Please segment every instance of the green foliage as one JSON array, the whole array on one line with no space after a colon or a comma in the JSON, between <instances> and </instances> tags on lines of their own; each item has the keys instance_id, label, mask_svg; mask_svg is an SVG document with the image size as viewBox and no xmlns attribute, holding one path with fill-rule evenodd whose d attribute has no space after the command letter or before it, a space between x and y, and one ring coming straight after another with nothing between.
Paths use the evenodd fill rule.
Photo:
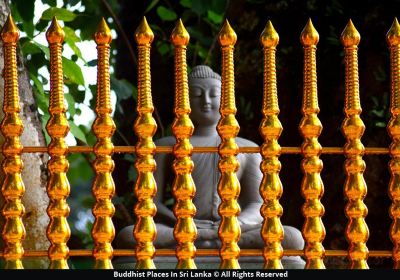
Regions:
<instances>
[{"instance_id":1,"label":"green foliage","mask_svg":"<svg viewBox=\"0 0 400 280\"><path fill-rule=\"evenodd\" d=\"M175 12L163 6L159 6L157 9L157 13L162 20L167 21L172 21L176 20L177 16Z\"/></svg>"},{"instance_id":2,"label":"green foliage","mask_svg":"<svg viewBox=\"0 0 400 280\"><path fill-rule=\"evenodd\" d=\"M170 60L174 53L172 45L170 44L168 32L174 27L176 20L180 17L183 21L185 26L191 37L188 47L188 62L189 66L202 63L208 64L214 68L218 66L215 54L212 50L214 49L217 43L215 39L218 33L226 13L227 5L227 1L223 0L183 0L175 2L159 1L152 1L145 10L146 16L154 19L155 15L159 18L160 22L154 21L150 22L152 28L156 35L155 45L157 53L159 53L162 60L166 63Z\"/></svg>"},{"instance_id":3,"label":"green foliage","mask_svg":"<svg viewBox=\"0 0 400 280\"><path fill-rule=\"evenodd\" d=\"M69 22L74 20L76 18L76 14L68 10L63 8L51 7L43 12L41 19L46 20L50 20L54 17L55 17L59 20L61 20L65 22Z\"/></svg>"}]
</instances>

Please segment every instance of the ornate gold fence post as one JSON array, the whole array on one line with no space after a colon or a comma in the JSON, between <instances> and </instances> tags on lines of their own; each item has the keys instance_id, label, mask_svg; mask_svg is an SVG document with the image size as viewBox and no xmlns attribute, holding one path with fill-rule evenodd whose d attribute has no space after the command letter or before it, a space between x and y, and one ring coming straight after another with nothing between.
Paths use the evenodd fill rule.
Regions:
<instances>
[{"instance_id":1,"label":"ornate gold fence post","mask_svg":"<svg viewBox=\"0 0 400 280\"><path fill-rule=\"evenodd\" d=\"M186 48L190 38L181 20L179 20L171 35L171 40L175 48L175 105L174 109L175 115L175 119L172 128L174 134L177 142L174 146L173 150L175 157L173 165L174 171L176 175L173 185L173 191L176 201L174 211L177 221L174 230L174 236L177 241L176 255L178 259L177 268L182 269L195 269L196 267L194 260L196 249L194 245L194 241L197 235L196 227L194 223L193 218L196 213L196 208L192 201L196 191L195 185L191 175L194 165L191 156L193 148L189 140L193 132L194 128L193 124L189 117L191 111L189 99L186 57Z\"/></svg>"},{"instance_id":2,"label":"ornate gold fence post","mask_svg":"<svg viewBox=\"0 0 400 280\"><path fill-rule=\"evenodd\" d=\"M260 185L260 193L264 201L261 211L264 220L261 232L265 245L263 253L265 262L264 269L283 269L281 259L283 255L283 249L281 244L284 234L280 218L283 213L283 209L279 202L281 196L283 191L279 175L281 168L281 164L279 160L281 149L278 141L283 129L278 117L280 111L278 102L275 58L276 48L279 42L279 36L272 24L269 20L261 35L260 40L263 46L264 52L264 77L263 104L262 108L263 118L259 129L264 141L261 148L261 152L263 159L260 167L263 173L263 179Z\"/></svg>"},{"instance_id":3,"label":"ornate gold fence post","mask_svg":"<svg viewBox=\"0 0 400 280\"><path fill-rule=\"evenodd\" d=\"M134 236L137 244L136 249L137 269L151 269L155 268L153 260L155 249L153 243L156 237L156 228L153 219L156 212L156 207L153 201L157 188L153 173L156 167L156 163L153 156L156 148L152 138L156 131L157 126L152 114L154 110L151 93L150 53L151 44L154 38L154 35L147 22L145 17L135 32L135 38L138 45L138 91L137 108L138 116L134 125L134 130L138 138L136 149L137 159L135 164L138 174L137 180L135 186L135 194L138 200L135 208L135 212L137 219L134 229Z\"/></svg>"},{"instance_id":4,"label":"ornate gold fence post","mask_svg":"<svg viewBox=\"0 0 400 280\"><path fill-rule=\"evenodd\" d=\"M222 54L222 82L220 112L221 118L217 126L217 130L221 138L221 143L218 148L218 152L221 158L219 162L219 168L221 175L218 185L218 192L221 199L221 203L218 210L221 217L221 221L218 232L222 243L220 254L222 261L219 268L226 269L240 269L238 261L240 250L237 244L240 238L240 226L237 218L240 212L240 207L237 201L240 191L240 185L236 173L239 167L239 163L236 158L239 150L235 140L240 128L235 116L237 110L235 105L234 80L234 67L233 52L237 37L234 31L227 20L226 20L219 34L219 42L221 46Z\"/></svg>"},{"instance_id":5,"label":"ornate gold fence post","mask_svg":"<svg viewBox=\"0 0 400 280\"><path fill-rule=\"evenodd\" d=\"M96 203L93 209L93 213L96 219L92 231L95 246L93 253L96 260L95 268L109 269L113 268L111 261L113 254L113 250L111 243L115 235L115 230L111 219L115 211L114 206L111 201L115 191L115 186L112 176L112 172L114 168L114 163L111 157L114 147L112 143L111 138L115 130L115 125L111 115L112 110L110 100L110 87L109 60L110 44L112 40L110 30L103 17L100 23L95 34L95 40L97 44L98 56L97 83L96 110L97 116L93 124L93 131L97 138L97 142L94 147L94 151L96 158L93 164L96 175L93 184L92 191L96 199Z\"/></svg>"},{"instance_id":6,"label":"ornate gold fence post","mask_svg":"<svg viewBox=\"0 0 400 280\"><path fill-rule=\"evenodd\" d=\"M304 52L303 89L303 102L302 109L303 117L300 124L299 129L304 139L301 149L303 154L302 167L304 175L301 188L305 202L302 208L303 215L305 219L302 232L306 242L304 252L307 260L306 264L306 268L317 269L321 269L325 268L323 261L325 251L322 242L325 237L325 229L321 218L324 213L324 208L320 200L324 192L324 188L320 173L323 167L323 161L319 158L322 148L318 140L322 130L322 125L317 115L320 110L318 105L317 82L316 59L316 46L319 40L319 35L312 23L310 18L302 32L300 37Z\"/></svg>"},{"instance_id":7,"label":"ornate gold fence post","mask_svg":"<svg viewBox=\"0 0 400 280\"><path fill-rule=\"evenodd\" d=\"M22 242L25 237L25 230L22 219L25 210L21 200L25 190L21 175L23 167L23 163L21 159L22 147L20 140L20 136L23 131L23 124L19 115L20 109L17 70L16 45L19 39L19 31L15 24L10 14L1 32L1 37L3 42L4 58L4 94L3 107L4 117L1 123L1 131L5 139L2 148L2 152L4 156L2 167L5 177L1 190L5 200L5 204L2 210L5 222L2 232L2 237L5 243L4 252L4 256L6 263L4 268L11 269L22 269L23 265L21 260L24 253Z\"/></svg>"},{"instance_id":8,"label":"ornate gold fence post","mask_svg":"<svg viewBox=\"0 0 400 280\"><path fill-rule=\"evenodd\" d=\"M348 201L345 211L349 221L346 230L346 234L349 244L348 256L351 260L351 268L360 269L364 269L368 268L367 260L368 256L368 250L366 245L369 235L369 231L364 219L369 211L363 201L367 193L367 187L363 175L365 168L365 163L362 158L364 154L365 149L361 141L361 138L365 130L365 126L360 117L362 110L360 102L358 68L357 47L360 41L360 35L350 20L343 32L341 36L341 41L344 47L345 55L345 118L342 127L342 131L347 141L344 147L344 151L346 158L345 164L346 178L344 191Z\"/></svg>"},{"instance_id":9,"label":"ornate gold fence post","mask_svg":"<svg viewBox=\"0 0 400 280\"><path fill-rule=\"evenodd\" d=\"M390 236L394 246L393 251L394 268L400 269L400 26L396 17L390 29L387 34L387 40L390 50L391 74L391 88L392 92L391 97L391 117L387 128L392 140L389 151L392 158L389 164L389 166L391 173L391 178L389 186L389 194L392 200L392 204L390 208L391 217L393 221L391 227Z\"/></svg>"},{"instance_id":10,"label":"ornate gold fence post","mask_svg":"<svg viewBox=\"0 0 400 280\"><path fill-rule=\"evenodd\" d=\"M48 163L48 168L50 176L47 186L47 190L50 200L49 206L47 212L50 218L50 222L47 231L47 235L51 243L48 253L50 260L50 268L57 269L68 269L67 261L69 253L67 242L70 236L70 230L67 219L70 210L66 200L70 192L70 186L67 177L67 173L69 166L66 156L68 152L68 147L64 139L70 130L66 116L66 108L64 102L62 60L62 44L65 34L55 17L46 33L47 40L49 44L50 50L50 102L49 106L50 118L46 126L47 131L51 138L51 141L48 147L48 152L51 158Z\"/></svg>"}]
</instances>

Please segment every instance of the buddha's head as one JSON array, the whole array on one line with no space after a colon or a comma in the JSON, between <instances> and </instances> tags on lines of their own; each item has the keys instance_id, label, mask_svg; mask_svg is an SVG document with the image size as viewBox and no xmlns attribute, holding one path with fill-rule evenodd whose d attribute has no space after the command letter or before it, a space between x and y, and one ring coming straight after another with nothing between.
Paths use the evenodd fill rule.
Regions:
<instances>
[{"instance_id":1,"label":"buddha's head","mask_svg":"<svg viewBox=\"0 0 400 280\"><path fill-rule=\"evenodd\" d=\"M191 112L190 116L195 126L209 126L214 125L215 127L220 118L219 107L220 107L221 87L221 79L220 75L216 73L209 67L205 65L199 65L194 67L188 77Z\"/></svg>"}]
</instances>

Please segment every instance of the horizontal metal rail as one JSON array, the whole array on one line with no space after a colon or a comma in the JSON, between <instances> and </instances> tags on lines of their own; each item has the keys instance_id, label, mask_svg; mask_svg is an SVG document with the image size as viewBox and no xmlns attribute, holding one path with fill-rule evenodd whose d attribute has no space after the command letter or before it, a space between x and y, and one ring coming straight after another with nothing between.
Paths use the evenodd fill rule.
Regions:
<instances>
[{"instance_id":1,"label":"horizontal metal rail","mask_svg":"<svg viewBox=\"0 0 400 280\"><path fill-rule=\"evenodd\" d=\"M373 147L365 148L365 155L382 155L389 154L389 148ZM67 148L69 153L89 153L93 152L93 146L71 146ZM47 146L27 146L23 148L23 153L47 153ZM193 147L193 153L218 153L218 148L216 147ZM342 147L322 147L322 154L343 154L344 152ZM135 146L114 146L114 153L135 153ZM281 154L301 154L301 147L281 147ZM260 153L261 147L239 147L239 153ZM171 146L156 146L156 153L173 153L173 147Z\"/></svg>"},{"instance_id":2,"label":"horizontal metal rail","mask_svg":"<svg viewBox=\"0 0 400 280\"><path fill-rule=\"evenodd\" d=\"M69 253L69 257L90 257L93 255L93 251L88 249L72 249ZM47 250L26 250L24 253L24 257L29 257L33 258L42 257L47 257L48 253ZM115 249L113 253L114 257L123 257L121 256L130 257L135 257L135 249ZM241 257L250 256L263 256L262 249L241 249L240 254ZM196 256L219 256L219 249L197 249ZM325 250L325 257L346 257L349 253L345 250ZM379 250L369 251L369 257L392 257L392 251ZM171 249L156 249L156 256L176 256L175 250ZM303 256L304 254L303 250L284 250L284 256ZM0 257L3 257L3 251L0 252Z\"/></svg>"}]
</instances>

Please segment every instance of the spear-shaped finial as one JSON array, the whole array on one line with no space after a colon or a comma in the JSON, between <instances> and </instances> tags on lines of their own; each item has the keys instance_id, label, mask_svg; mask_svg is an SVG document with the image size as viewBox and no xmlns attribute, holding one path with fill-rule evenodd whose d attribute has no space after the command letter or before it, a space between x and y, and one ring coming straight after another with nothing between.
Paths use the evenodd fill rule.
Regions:
<instances>
[{"instance_id":1,"label":"spear-shaped finial","mask_svg":"<svg viewBox=\"0 0 400 280\"><path fill-rule=\"evenodd\" d=\"M221 46L231 46L235 44L237 40L237 36L236 34L230 25L227 19L225 22L223 26L220 31L219 36L219 41Z\"/></svg>"},{"instance_id":2,"label":"spear-shaped finial","mask_svg":"<svg viewBox=\"0 0 400 280\"><path fill-rule=\"evenodd\" d=\"M65 35L65 34L62 28L59 24L56 17L54 16L52 20L51 24L46 33L46 37L48 42L51 44L56 43L61 43L64 41Z\"/></svg>"},{"instance_id":3,"label":"spear-shaped finial","mask_svg":"<svg viewBox=\"0 0 400 280\"><path fill-rule=\"evenodd\" d=\"M341 41L344 47L355 46L356 46L359 44L361 36L355 27L351 19L350 19L348 23L343 31L341 35Z\"/></svg>"},{"instance_id":4,"label":"spear-shaped finial","mask_svg":"<svg viewBox=\"0 0 400 280\"><path fill-rule=\"evenodd\" d=\"M399 45L400 43L400 26L398 21L397 18L395 18L391 27L388 32L386 36L388 44L391 46Z\"/></svg>"},{"instance_id":5,"label":"spear-shaped finial","mask_svg":"<svg viewBox=\"0 0 400 280\"><path fill-rule=\"evenodd\" d=\"M190 37L189 34L183 24L181 19L179 19L175 27L172 32L171 37L171 42L176 46L186 46L189 42Z\"/></svg>"},{"instance_id":6,"label":"spear-shaped finial","mask_svg":"<svg viewBox=\"0 0 400 280\"><path fill-rule=\"evenodd\" d=\"M137 43L137 44L142 45L151 44L154 38L154 34L151 29L147 22L146 17L145 18L144 16L142 21L138 27L135 32L135 39Z\"/></svg>"},{"instance_id":7,"label":"spear-shaped finial","mask_svg":"<svg viewBox=\"0 0 400 280\"><path fill-rule=\"evenodd\" d=\"M311 19L308 19L308 21L306 25L301 33L300 39L303 46L306 46L317 45L317 44L319 40L319 35L317 31L314 27Z\"/></svg>"},{"instance_id":8,"label":"spear-shaped finial","mask_svg":"<svg viewBox=\"0 0 400 280\"><path fill-rule=\"evenodd\" d=\"M279 36L275 29L270 20L269 19L260 37L260 41L264 47L275 47L278 45L279 41Z\"/></svg>"},{"instance_id":9,"label":"spear-shaped finial","mask_svg":"<svg viewBox=\"0 0 400 280\"><path fill-rule=\"evenodd\" d=\"M107 24L104 18L102 18L97 28L95 35L94 34L95 42L98 44L110 44L112 40L111 30L110 29Z\"/></svg>"},{"instance_id":10,"label":"spear-shaped finial","mask_svg":"<svg viewBox=\"0 0 400 280\"><path fill-rule=\"evenodd\" d=\"M12 17L10 13L5 23L1 32L1 37L4 43L14 43L18 41L19 37L19 31L17 27L14 22L13 18Z\"/></svg>"}]
</instances>

